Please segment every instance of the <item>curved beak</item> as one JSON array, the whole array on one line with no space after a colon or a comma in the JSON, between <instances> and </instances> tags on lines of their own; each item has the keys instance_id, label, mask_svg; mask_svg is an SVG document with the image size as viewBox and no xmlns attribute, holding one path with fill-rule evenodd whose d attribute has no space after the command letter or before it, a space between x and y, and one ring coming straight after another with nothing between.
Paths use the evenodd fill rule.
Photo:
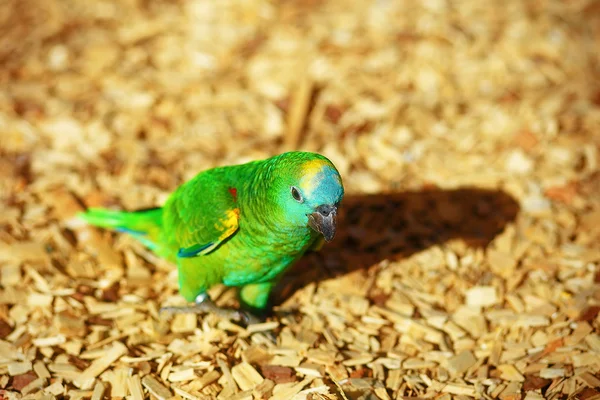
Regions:
<instances>
[{"instance_id":1,"label":"curved beak","mask_svg":"<svg viewBox=\"0 0 600 400\"><path fill-rule=\"evenodd\" d=\"M321 233L326 241L329 242L334 238L336 230L336 225L337 207L333 205L321 205L317 207L316 211L308 215L308 225L317 232Z\"/></svg>"}]
</instances>

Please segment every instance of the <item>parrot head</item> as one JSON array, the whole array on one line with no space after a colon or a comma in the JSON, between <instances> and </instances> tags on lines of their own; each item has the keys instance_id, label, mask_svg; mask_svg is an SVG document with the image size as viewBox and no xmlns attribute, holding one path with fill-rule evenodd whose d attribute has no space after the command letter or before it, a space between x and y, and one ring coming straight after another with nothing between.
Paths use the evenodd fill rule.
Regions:
<instances>
[{"instance_id":1,"label":"parrot head","mask_svg":"<svg viewBox=\"0 0 600 400\"><path fill-rule=\"evenodd\" d=\"M337 210L344 195L344 191L340 174L330 160L323 156L315 153L301 152L282 153L280 162L276 172L277 177L275 186L277 202L284 213L286 224L290 224L295 227L309 227L322 235L326 241L331 241L335 237Z\"/></svg>"}]
</instances>

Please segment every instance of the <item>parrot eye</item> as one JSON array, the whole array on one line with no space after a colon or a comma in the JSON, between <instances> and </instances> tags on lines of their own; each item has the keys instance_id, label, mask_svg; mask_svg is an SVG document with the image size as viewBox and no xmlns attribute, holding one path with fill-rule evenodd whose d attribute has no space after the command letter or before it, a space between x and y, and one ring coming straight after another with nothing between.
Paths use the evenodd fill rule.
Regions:
<instances>
[{"instance_id":1,"label":"parrot eye","mask_svg":"<svg viewBox=\"0 0 600 400\"><path fill-rule=\"evenodd\" d=\"M301 203L304 201L302 196L299 191L296 187L292 186L291 189L291 193L293 198L297 201Z\"/></svg>"}]
</instances>

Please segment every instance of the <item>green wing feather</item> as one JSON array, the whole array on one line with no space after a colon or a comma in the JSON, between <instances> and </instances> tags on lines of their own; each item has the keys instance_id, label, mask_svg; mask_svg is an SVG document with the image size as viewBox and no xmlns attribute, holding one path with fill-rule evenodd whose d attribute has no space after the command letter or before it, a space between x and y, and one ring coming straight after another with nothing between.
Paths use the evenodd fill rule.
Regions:
<instances>
[{"instance_id":1,"label":"green wing feather","mask_svg":"<svg viewBox=\"0 0 600 400\"><path fill-rule=\"evenodd\" d=\"M236 232L239 226L239 210L236 204L235 188L229 186L220 168L200 174L180 187L168 200L164 207L165 226L169 228L165 234L167 241L177 246L177 257L184 258L209 254Z\"/></svg>"}]
</instances>

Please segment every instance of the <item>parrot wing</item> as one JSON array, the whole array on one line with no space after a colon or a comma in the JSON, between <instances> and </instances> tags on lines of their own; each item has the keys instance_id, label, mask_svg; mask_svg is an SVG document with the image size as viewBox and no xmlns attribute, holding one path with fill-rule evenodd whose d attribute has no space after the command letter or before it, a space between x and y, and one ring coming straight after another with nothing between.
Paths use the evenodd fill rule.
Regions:
<instances>
[{"instance_id":1,"label":"parrot wing","mask_svg":"<svg viewBox=\"0 0 600 400\"><path fill-rule=\"evenodd\" d=\"M168 224L171 228L169 234L171 241L175 241L179 245L178 257L185 258L208 254L216 248L235 233L239 226L239 209L236 204L237 198L237 190L225 184L217 182L209 176L200 175L179 189L166 205Z\"/></svg>"}]
</instances>

